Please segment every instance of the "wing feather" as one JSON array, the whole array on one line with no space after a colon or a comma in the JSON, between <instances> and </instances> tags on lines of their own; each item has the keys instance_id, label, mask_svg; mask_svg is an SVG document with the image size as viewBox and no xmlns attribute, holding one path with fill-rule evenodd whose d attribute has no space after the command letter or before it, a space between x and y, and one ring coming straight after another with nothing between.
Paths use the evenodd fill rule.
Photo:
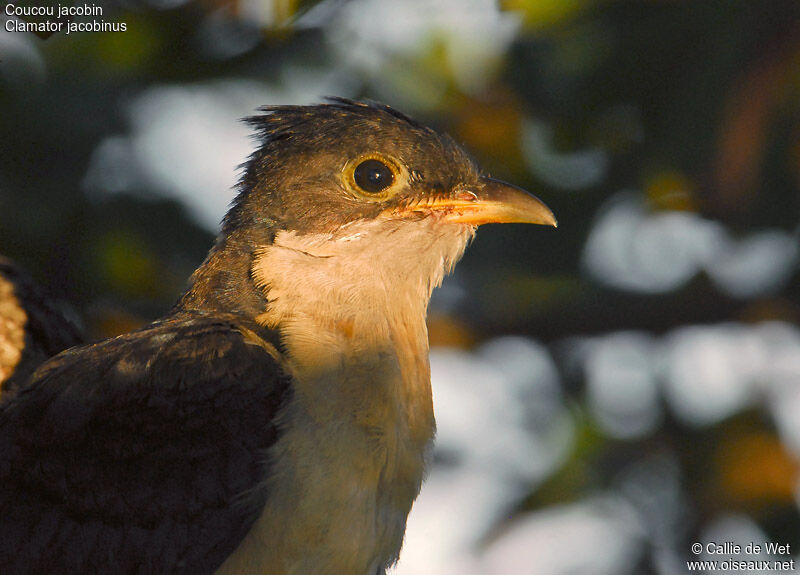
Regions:
<instances>
[{"instance_id":1,"label":"wing feather","mask_svg":"<svg viewBox=\"0 0 800 575\"><path fill-rule=\"evenodd\" d=\"M266 451L278 437L274 418L289 394L289 380L279 366L277 351L234 320L181 314L139 331L91 346L70 350L45 363L0 412L0 563L3 573L192 573L212 573L237 546L261 510L257 501L243 499L267 473Z\"/></svg>"}]
</instances>

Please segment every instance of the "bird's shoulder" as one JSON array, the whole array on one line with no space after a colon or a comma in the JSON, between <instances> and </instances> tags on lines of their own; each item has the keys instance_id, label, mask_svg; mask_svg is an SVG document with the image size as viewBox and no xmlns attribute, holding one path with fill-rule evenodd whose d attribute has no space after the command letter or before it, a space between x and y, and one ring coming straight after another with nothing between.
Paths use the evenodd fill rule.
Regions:
<instances>
[{"instance_id":1,"label":"bird's shoulder","mask_svg":"<svg viewBox=\"0 0 800 575\"><path fill-rule=\"evenodd\" d=\"M0 412L0 562L20 567L7 572L26 572L27 565L53 572L113 572L123 566L126 573L199 573L212 571L237 545L259 513L259 501L246 499L268 472L265 451L278 439L275 417L290 392L289 380L281 367L280 352L257 331L234 317L182 312L130 334L64 352L42 365Z\"/></svg>"}]
</instances>

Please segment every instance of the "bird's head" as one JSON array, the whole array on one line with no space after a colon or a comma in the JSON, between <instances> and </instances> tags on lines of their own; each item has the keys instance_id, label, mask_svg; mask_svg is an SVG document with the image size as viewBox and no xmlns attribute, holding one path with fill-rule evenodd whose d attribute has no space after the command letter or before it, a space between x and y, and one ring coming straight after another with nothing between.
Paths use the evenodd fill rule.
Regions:
<instances>
[{"instance_id":1,"label":"bird's head","mask_svg":"<svg viewBox=\"0 0 800 575\"><path fill-rule=\"evenodd\" d=\"M507 223L516 222L555 225L556 221L551 211L537 198L511 185L483 176L474 162L451 138L439 134L387 106L334 99L328 104L309 106L276 106L263 108L266 114L247 119L260 136L261 146L248 162L241 184L241 194L225 221L230 232L252 217L279 230L290 230L300 234L326 234L363 220L418 220L429 217L441 222L474 226L486 223Z\"/></svg>"},{"instance_id":2,"label":"bird's head","mask_svg":"<svg viewBox=\"0 0 800 575\"><path fill-rule=\"evenodd\" d=\"M412 298L420 295L426 304L431 290L456 263L478 224L514 222L557 225L553 214L540 200L516 187L482 175L475 163L451 138L439 134L387 106L332 99L327 104L308 106L274 106L263 108L264 114L246 120L256 128L260 146L246 164L238 195L224 221L217 249L248 255L251 277L271 301L279 294L339 288L351 294L361 289L384 292L408 287ZM382 285L372 285L370 278Z\"/></svg>"}]
</instances>

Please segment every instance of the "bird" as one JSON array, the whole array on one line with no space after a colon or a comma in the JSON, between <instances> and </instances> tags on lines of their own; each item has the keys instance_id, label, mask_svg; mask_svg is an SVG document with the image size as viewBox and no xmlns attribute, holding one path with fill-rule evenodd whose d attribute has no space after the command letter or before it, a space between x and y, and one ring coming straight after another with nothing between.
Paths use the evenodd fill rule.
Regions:
<instances>
[{"instance_id":1,"label":"bird","mask_svg":"<svg viewBox=\"0 0 800 575\"><path fill-rule=\"evenodd\" d=\"M66 314L62 306L53 300L44 288L38 284L21 268L8 258L0 256L0 399L9 398L41 363L67 348L84 343L85 339L80 326Z\"/></svg>"},{"instance_id":2,"label":"bird","mask_svg":"<svg viewBox=\"0 0 800 575\"><path fill-rule=\"evenodd\" d=\"M554 214L541 200L519 188L483 174L467 153L452 139L381 103L332 98L320 104L268 106L246 120L254 129L258 147L244 165L237 192L207 258L190 277L187 290L165 316L136 331L62 353L42 364L0 411L0 564L5 574L40 573L335 575L383 575L399 558L409 511L423 483L435 433L425 314L432 291L453 268L481 224L518 222L556 226Z\"/></svg>"}]
</instances>

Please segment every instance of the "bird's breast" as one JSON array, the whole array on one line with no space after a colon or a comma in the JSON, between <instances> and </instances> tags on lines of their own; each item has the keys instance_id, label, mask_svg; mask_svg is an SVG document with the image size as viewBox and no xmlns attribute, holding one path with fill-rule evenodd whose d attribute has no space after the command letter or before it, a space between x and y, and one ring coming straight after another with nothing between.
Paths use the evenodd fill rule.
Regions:
<instances>
[{"instance_id":1,"label":"bird's breast","mask_svg":"<svg viewBox=\"0 0 800 575\"><path fill-rule=\"evenodd\" d=\"M359 315L328 321L296 317L284 326L284 341L293 377L293 398L280 415L282 436L269 454L269 476L262 487L266 492L266 504L252 532L219 573L304 573L348 575L376 575L395 560L401 547L408 512L420 488L435 427L433 416L424 315L403 318L394 323L382 317L375 326Z\"/></svg>"}]
</instances>

